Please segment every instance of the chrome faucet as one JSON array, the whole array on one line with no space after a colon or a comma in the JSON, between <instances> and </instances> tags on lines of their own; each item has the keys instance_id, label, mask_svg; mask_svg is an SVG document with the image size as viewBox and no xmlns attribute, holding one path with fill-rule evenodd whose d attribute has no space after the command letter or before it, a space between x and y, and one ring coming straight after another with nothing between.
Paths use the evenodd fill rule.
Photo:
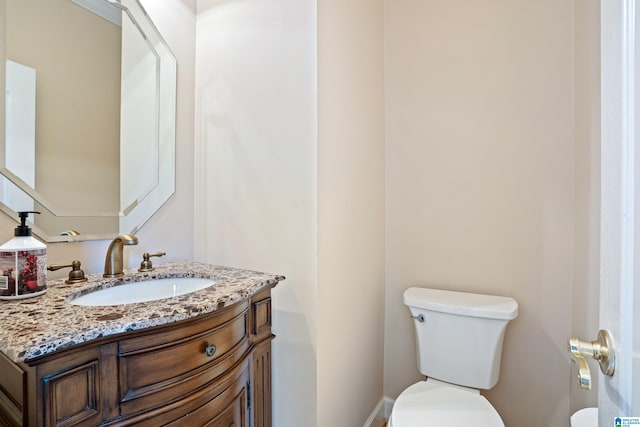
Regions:
<instances>
[{"instance_id":1,"label":"chrome faucet","mask_svg":"<svg viewBox=\"0 0 640 427\"><path fill-rule=\"evenodd\" d=\"M108 248L106 255L104 271L103 277L111 278L123 276L123 245L138 245L138 240L135 236L127 234L119 234L111 243Z\"/></svg>"}]
</instances>

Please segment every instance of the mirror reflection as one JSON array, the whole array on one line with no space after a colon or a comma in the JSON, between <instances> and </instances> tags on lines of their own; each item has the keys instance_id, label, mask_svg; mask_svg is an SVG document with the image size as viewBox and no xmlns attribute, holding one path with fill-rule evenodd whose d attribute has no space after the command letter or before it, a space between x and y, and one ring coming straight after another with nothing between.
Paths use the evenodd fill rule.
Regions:
<instances>
[{"instance_id":1,"label":"mirror reflection","mask_svg":"<svg viewBox=\"0 0 640 427\"><path fill-rule=\"evenodd\" d=\"M5 8L4 72L5 91L5 137L1 156L0 207L9 214L19 210L39 210L44 214L35 219L34 232L47 241L81 240L108 238L121 232L135 232L173 192L175 125L175 59L139 3L134 0L3 0Z\"/></svg>"}]
</instances>

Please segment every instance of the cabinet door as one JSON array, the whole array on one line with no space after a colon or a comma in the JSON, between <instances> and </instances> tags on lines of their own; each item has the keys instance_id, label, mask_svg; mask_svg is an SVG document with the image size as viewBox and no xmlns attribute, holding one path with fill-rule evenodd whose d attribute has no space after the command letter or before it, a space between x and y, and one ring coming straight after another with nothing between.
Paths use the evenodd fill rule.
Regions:
<instances>
[{"instance_id":1,"label":"cabinet door","mask_svg":"<svg viewBox=\"0 0 640 427\"><path fill-rule=\"evenodd\" d=\"M23 369L18 366L0 352L0 426L20 426L24 424L25 416L26 384L26 374Z\"/></svg>"},{"instance_id":2,"label":"cabinet door","mask_svg":"<svg viewBox=\"0 0 640 427\"><path fill-rule=\"evenodd\" d=\"M116 415L115 401L117 388L117 383L113 375L115 368L115 345L101 346L75 352L61 358L43 364L37 367L39 396L38 400L42 399L38 405L43 410L38 413L38 425L51 426L95 426L100 424L103 419L109 419Z\"/></svg>"}]
</instances>

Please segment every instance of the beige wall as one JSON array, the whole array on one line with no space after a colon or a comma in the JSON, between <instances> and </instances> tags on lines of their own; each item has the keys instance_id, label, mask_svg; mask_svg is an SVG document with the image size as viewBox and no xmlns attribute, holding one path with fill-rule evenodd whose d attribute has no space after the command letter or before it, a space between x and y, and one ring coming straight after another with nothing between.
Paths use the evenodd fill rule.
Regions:
<instances>
[{"instance_id":1,"label":"beige wall","mask_svg":"<svg viewBox=\"0 0 640 427\"><path fill-rule=\"evenodd\" d=\"M318 304L318 426L354 427L362 425L383 395L384 267L384 87L383 0L319 0L318 8Z\"/></svg>"},{"instance_id":2,"label":"beige wall","mask_svg":"<svg viewBox=\"0 0 640 427\"><path fill-rule=\"evenodd\" d=\"M317 425L358 425L375 405L380 385L379 355L373 347L383 316L377 311L383 299L376 279L384 270L375 262L381 260L379 198L383 196L379 144L386 117L386 282L384 394L393 397L417 378L413 329L401 300L402 290L413 284L513 296L520 302L521 314L507 332L501 383L487 395L511 426L567 426L570 409L590 402L573 393L565 339L573 333L572 322L594 319L592 309L572 311L583 290L592 298L597 284L580 285L578 278L592 272L597 205L593 191L597 136L593 111L574 107L574 103L589 102L598 89L593 73L593 4L573 6L572 2L498 2L474 6L459 2L386 2L385 7L385 118L377 109L383 102L375 88L383 80L379 62L380 5L323 1L318 3L318 29L317 266L313 258L314 237L299 225L300 216L313 223L314 208L305 197L315 193L312 153L263 131L259 133L236 125L252 125L256 107L239 101L240 88L254 79L253 69L264 71L271 55L293 50L282 40L275 46L229 44L229 28L246 28L231 18L239 11L226 4L207 3L199 15L199 57L207 66L199 69L199 131L203 165L211 170L202 187L210 197L199 210L210 221L201 248L206 259L242 266L282 265L289 279L276 289L278 336L275 345L276 407L277 425L300 425L300 404L306 413L305 426L317 415ZM266 201L265 187L296 203L275 217L271 211L252 218L245 202L253 198ZM249 85L267 123L280 123L291 98L266 98L283 111L259 103L264 89L258 82ZM258 157L300 185L295 192L279 179L262 176L263 185L251 189L259 164ZM259 249L276 233L283 237L272 254ZM289 146L283 158L263 146ZM588 33L581 55L577 32ZM301 83L289 75L290 68L281 67L285 80ZM299 245L292 253L288 245L295 234ZM244 75L232 80L238 65ZM576 136L589 138L585 144L575 142ZM281 363L295 355L296 364ZM574 70L587 63L591 71ZM281 92L280 79L270 81ZM289 411L277 406L286 401Z\"/></svg>"},{"instance_id":3,"label":"beige wall","mask_svg":"<svg viewBox=\"0 0 640 427\"><path fill-rule=\"evenodd\" d=\"M143 227L138 234L140 245L126 248L128 266L138 266L144 252L166 251L167 255L159 262L193 259L193 134L194 108L193 104L195 57L195 12L188 3L181 0L164 0L160 2L152 0L143 0L142 4L146 9L177 58L178 63L176 157L176 192L163 206ZM76 259L81 261L86 272L102 272L108 240L82 243L58 243L48 245L48 255L47 259L49 263L64 263ZM0 243L12 238L16 222L3 214L0 217ZM52 278L63 277L67 271L50 272L48 277Z\"/></svg>"},{"instance_id":4,"label":"beige wall","mask_svg":"<svg viewBox=\"0 0 640 427\"><path fill-rule=\"evenodd\" d=\"M520 303L520 315L506 331L501 380L487 395L509 427L568 426L571 372L565 343L571 333L574 226L574 89L573 2L569 0L517 1L495 0L487 2L398 0L385 3L385 37L387 239L385 367L385 394L393 397L421 376L417 372L413 328L402 300L403 289L415 285L511 296Z\"/></svg>"}]
</instances>

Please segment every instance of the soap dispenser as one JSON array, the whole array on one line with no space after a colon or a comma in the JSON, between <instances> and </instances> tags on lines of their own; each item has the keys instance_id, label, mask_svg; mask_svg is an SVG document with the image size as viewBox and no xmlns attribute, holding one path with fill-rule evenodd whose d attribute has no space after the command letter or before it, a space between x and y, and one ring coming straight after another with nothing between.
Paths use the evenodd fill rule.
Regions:
<instances>
[{"instance_id":1,"label":"soap dispenser","mask_svg":"<svg viewBox=\"0 0 640 427\"><path fill-rule=\"evenodd\" d=\"M0 299L8 300L28 298L40 295L46 292L46 245L33 237L31 228L26 225L26 220L29 213L39 214L41 212L29 211L18 212L20 219L20 225L15 228L14 237L0 247Z\"/></svg>"}]
</instances>

